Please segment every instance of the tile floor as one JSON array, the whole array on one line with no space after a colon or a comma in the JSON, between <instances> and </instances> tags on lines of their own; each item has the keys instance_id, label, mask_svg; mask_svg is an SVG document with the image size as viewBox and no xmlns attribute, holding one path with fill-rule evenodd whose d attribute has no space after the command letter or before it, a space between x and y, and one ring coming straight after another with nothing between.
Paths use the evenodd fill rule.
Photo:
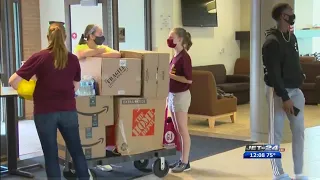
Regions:
<instances>
[{"instance_id":1,"label":"tile floor","mask_svg":"<svg viewBox=\"0 0 320 180\"><path fill-rule=\"evenodd\" d=\"M208 121L202 120L195 120L191 119L189 122L189 131L196 133L204 133L210 135L223 137L228 138L234 138L242 140L245 139L250 139L250 107L249 103L244 105L239 105L237 108L237 116L236 123L232 124L229 117L218 119L216 121L216 125L212 130L208 126ZM316 106L306 105L305 108L305 127L307 128L309 127L320 126L320 106ZM284 125L289 126L288 120Z\"/></svg>"},{"instance_id":2,"label":"tile floor","mask_svg":"<svg viewBox=\"0 0 320 180\"><path fill-rule=\"evenodd\" d=\"M192 163L192 171L180 174L170 174L164 179L173 180L180 180L178 179L193 180L197 179L204 180L208 179L225 180L257 180L272 179L271 167L269 160L244 160L242 157L244 150L244 146L230 151L196 161ZM306 117L305 124L307 128L305 138L305 172L310 178L310 180L320 180L320 107L314 106L306 106L305 115ZM228 119L217 120L219 124L213 129L209 129L206 121L197 121L189 123L192 134L243 140L250 137L249 105L238 106L237 123L233 124L232 125ZM42 155L41 146L38 139L33 120L20 121L20 124L24 124L19 127L20 135L20 139L28 139L32 137L34 144L30 145L27 141L20 141L20 149L21 159L24 159ZM287 150L283 154L283 165L286 171L292 176L293 172L291 154L291 143L281 145ZM158 179L153 174L139 179L140 180L149 180ZM1 131L4 132L4 124L1 123ZM27 130L21 127L28 127Z\"/></svg>"},{"instance_id":3,"label":"tile floor","mask_svg":"<svg viewBox=\"0 0 320 180\"><path fill-rule=\"evenodd\" d=\"M165 179L170 180L243 180L272 180L272 172L270 162L269 160L251 160L243 159L244 147L242 147L230 151L196 161L191 163L192 170L191 171L179 174L174 174L170 173ZM305 130L305 161L304 170L306 175L308 175L310 180L320 180L320 126L317 127L309 128ZM283 167L288 174L293 175L292 154L291 143L282 144L286 151L282 153L283 157L282 156ZM136 180L153 180L160 179L153 175L149 175Z\"/></svg>"}]
</instances>

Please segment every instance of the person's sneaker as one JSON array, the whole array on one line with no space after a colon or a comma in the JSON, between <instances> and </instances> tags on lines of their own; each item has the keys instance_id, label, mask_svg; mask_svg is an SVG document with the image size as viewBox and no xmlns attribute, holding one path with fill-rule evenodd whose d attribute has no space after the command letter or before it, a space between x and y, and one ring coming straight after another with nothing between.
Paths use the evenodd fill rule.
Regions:
<instances>
[{"instance_id":1,"label":"person's sneaker","mask_svg":"<svg viewBox=\"0 0 320 180\"><path fill-rule=\"evenodd\" d=\"M115 147L112 151L112 153L116 156L121 156L121 155L117 150Z\"/></svg>"},{"instance_id":2,"label":"person's sneaker","mask_svg":"<svg viewBox=\"0 0 320 180\"><path fill-rule=\"evenodd\" d=\"M296 176L294 180L308 180L308 177L306 176Z\"/></svg>"},{"instance_id":3,"label":"person's sneaker","mask_svg":"<svg viewBox=\"0 0 320 180\"><path fill-rule=\"evenodd\" d=\"M289 178L291 177L287 174L282 174L282 175L275 177L274 180L292 180L292 178Z\"/></svg>"},{"instance_id":4,"label":"person's sneaker","mask_svg":"<svg viewBox=\"0 0 320 180\"><path fill-rule=\"evenodd\" d=\"M187 164L180 162L182 163L180 163L175 167L172 169L172 173L179 173L191 170L190 163L188 162Z\"/></svg>"},{"instance_id":5,"label":"person's sneaker","mask_svg":"<svg viewBox=\"0 0 320 180\"><path fill-rule=\"evenodd\" d=\"M181 160L178 161L169 165L170 170L171 169L175 167L182 162L181 161Z\"/></svg>"}]
</instances>

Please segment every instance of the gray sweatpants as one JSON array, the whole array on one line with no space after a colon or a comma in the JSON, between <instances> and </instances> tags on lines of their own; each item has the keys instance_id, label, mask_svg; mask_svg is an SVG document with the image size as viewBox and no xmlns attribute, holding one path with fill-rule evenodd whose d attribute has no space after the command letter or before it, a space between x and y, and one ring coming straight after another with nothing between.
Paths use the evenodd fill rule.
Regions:
<instances>
[{"instance_id":1,"label":"gray sweatpants","mask_svg":"<svg viewBox=\"0 0 320 180\"><path fill-rule=\"evenodd\" d=\"M290 122L290 127L292 134L292 148L294 167L294 174L302 174L303 168L303 162L304 140L304 113L305 99L303 94L301 90L297 88L293 89L287 89L289 96L293 102L295 107L300 110L299 114L296 116L290 114L286 114L282 107L283 103L281 98L276 95L272 87L267 87L267 96L269 107L269 143L272 144L280 145L282 139L284 126L284 122L286 115ZM274 176L278 176L284 174L284 171L282 167L281 159L271 159L271 163Z\"/></svg>"}]
</instances>

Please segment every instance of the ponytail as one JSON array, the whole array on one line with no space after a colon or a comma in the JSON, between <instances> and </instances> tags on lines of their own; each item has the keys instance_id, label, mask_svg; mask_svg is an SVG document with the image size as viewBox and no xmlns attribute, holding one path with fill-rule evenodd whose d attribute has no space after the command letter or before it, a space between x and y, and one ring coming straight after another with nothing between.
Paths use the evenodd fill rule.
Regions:
<instances>
[{"instance_id":1,"label":"ponytail","mask_svg":"<svg viewBox=\"0 0 320 180\"><path fill-rule=\"evenodd\" d=\"M53 24L49 26L48 35L49 45L47 49L51 50L52 54L53 52L54 62L54 66L55 68L60 70L65 68L67 66L68 60L67 55L68 57L68 51L65 44L66 35L64 27L58 26Z\"/></svg>"},{"instance_id":2,"label":"ponytail","mask_svg":"<svg viewBox=\"0 0 320 180\"><path fill-rule=\"evenodd\" d=\"M87 44L89 37L90 39L90 34L93 34L95 31L96 30L95 27L97 27L97 26L93 24L88 24L86 28L84 34L82 34L78 44L80 45Z\"/></svg>"},{"instance_id":3,"label":"ponytail","mask_svg":"<svg viewBox=\"0 0 320 180\"><path fill-rule=\"evenodd\" d=\"M87 41L84 34L82 34L78 44L80 45L87 44Z\"/></svg>"},{"instance_id":4,"label":"ponytail","mask_svg":"<svg viewBox=\"0 0 320 180\"><path fill-rule=\"evenodd\" d=\"M186 36L184 38L185 43L184 44L186 50L187 50L188 52L191 47L193 43L192 44L191 38L191 34L188 32L186 32Z\"/></svg>"},{"instance_id":5,"label":"ponytail","mask_svg":"<svg viewBox=\"0 0 320 180\"><path fill-rule=\"evenodd\" d=\"M187 52L191 47L193 43L192 44L191 38L191 34L188 32L183 28L174 28L173 30L176 34L178 37L183 38L183 40L182 44L185 50L186 48Z\"/></svg>"}]
</instances>

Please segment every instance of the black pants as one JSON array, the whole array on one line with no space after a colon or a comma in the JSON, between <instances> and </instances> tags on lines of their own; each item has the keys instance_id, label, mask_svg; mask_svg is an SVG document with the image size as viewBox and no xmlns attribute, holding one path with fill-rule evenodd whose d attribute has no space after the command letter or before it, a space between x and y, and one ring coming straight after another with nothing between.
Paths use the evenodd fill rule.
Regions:
<instances>
[{"instance_id":1,"label":"black pants","mask_svg":"<svg viewBox=\"0 0 320 180\"><path fill-rule=\"evenodd\" d=\"M81 145L79 133L79 129L78 118L77 112L73 111L68 111L64 112L60 112L45 114L39 114L35 115L35 123L36 127L42 147L44 155L45 161L45 166L48 180L53 180L61 179L61 172L59 164L58 154L57 135L57 128L60 131L64 139L69 152L72 158L78 178L82 180L89 180L90 176L88 171L88 167L86 161Z\"/></svg>"}]
</instances>

